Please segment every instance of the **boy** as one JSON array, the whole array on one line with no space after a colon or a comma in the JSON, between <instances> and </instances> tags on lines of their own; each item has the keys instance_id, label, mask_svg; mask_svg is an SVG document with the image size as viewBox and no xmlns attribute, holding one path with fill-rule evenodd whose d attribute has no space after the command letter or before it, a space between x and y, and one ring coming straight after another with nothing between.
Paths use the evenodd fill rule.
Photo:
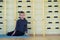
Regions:
<instances>
[{"instance_id":1,"label":"boy","mask_svg":"<svg viewBox=\"0 0 60 40\"><path fill-rule=\"evenodd\" d=\"M17 20L16 26L14 31L7 33L8 36L23 36L26 32L27 34L27 20L25 18L25 14L22 10L19 14L19 18L21 18Z\"/></svg>"}]
</instances>

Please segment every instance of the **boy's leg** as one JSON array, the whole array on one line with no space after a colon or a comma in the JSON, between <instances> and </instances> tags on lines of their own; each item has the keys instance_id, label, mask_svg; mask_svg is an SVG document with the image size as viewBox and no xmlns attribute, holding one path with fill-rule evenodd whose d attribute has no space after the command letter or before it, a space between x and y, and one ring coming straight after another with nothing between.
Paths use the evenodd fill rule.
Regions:
<instances>
[{"instance_id":1,"label":"boy's leg","mask_svg":"<svg viewBox=\"0 0 60 40\"><path fill-rule=\"evenodd\" d=\"M14 31L10 32L8 32L7 35L10 36L11 36Z\"/></svg>"},{"instance_id":2,"label":"boy's leg","mask_svg":"<svg viewBox=\"0 0 60 40\"><path fill-rule=\"evenodd\" d=\"M16 32L13 36L22 36L26 33L24 33L17 31Z\"/></svg>"}]
</instances>

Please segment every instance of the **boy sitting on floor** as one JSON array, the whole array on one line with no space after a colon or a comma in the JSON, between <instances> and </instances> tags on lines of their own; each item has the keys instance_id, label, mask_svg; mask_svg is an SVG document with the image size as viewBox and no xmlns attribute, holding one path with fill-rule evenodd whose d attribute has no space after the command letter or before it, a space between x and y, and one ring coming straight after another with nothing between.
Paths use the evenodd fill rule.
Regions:
<instances>
[{"instance_id":1,"label":"boy sitting on floor","mask_svg":"<svg viewBox=\"0 0 60 40\"><path fill-rule=\"evenodd\" d=\"M26 32L27 34L27 20L25 18L25 14L22 10L19 14L19 19L17 21L16 26L14 31L10 32L7 33L8 36L23 36Z\"/></svg>"}]
</instances>

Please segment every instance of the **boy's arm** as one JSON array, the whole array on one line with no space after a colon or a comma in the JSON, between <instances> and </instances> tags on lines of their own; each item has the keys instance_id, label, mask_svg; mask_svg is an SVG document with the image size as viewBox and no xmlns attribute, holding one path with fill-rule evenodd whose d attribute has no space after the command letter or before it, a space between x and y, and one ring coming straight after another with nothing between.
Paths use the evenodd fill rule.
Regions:
<instances>
[{"instance_id":1,"label":"boy's arm","mask_svg":"<svg viewBox=\"0 0 60 40\"><path fill-rule=\"evenodd\" d=\"M25 27L27 27L25 29L27 34L28 30L27 25L27 23Z\"/></svg>"},{"instance_id":2,"label":"boy's arm","mask_svg":"<svg viewBox=\"0 0 60 40\"><path fill-rule=\"evenodd\" d=\"M12 36L15 34L16 30L14 30L14 33L13 31Z\"/></svg>"},{"instance_id":3,"label":"boy's arm","mask_svg":"<svg viewBox=\"0 0 60 40\"><path fill-rule=\"evenodd\" d=\"M17 19L15 30L16 30L19 25L18 26L18 21Z\"/></svg>"},{"instance_id":4,"label":"boy's arm","mask_svg":"<svg viewBox=\"0 0 60 40\"><path fill-rule=\"evenodd\" d=\"M26 21L25 28L25 32L27 33L28 32L27 23Z\"/></svg>"}]
</instances>

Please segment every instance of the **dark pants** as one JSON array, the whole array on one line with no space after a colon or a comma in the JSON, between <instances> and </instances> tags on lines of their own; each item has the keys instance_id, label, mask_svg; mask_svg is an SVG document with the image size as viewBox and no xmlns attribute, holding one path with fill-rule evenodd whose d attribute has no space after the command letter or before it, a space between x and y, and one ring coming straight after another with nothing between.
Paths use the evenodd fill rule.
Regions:
<instances>
[{"instance_id":1,"label":"dark pants","mask_svg":"<svg viewBox=\"0 0 60 40\"><path fill-rule=\"evenodd\" d=\"M25 33L18 31L17 30L13 36L23 36ZM12 36L12 34L14 31L10 32L7 33L8 36Z\"/></svg>"}]
</instances>

